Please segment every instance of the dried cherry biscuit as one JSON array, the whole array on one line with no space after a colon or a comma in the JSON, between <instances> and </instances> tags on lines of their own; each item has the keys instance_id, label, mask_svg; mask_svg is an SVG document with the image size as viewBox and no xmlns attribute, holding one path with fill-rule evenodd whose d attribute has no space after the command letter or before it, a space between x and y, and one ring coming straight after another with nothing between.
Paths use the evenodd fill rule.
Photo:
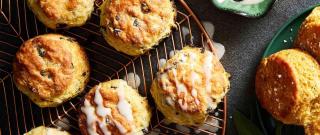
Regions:
<instances>
[{"instance_id":1,"label":"dried cherry biscuit","mask_svg":"<svg viewBox=\"0 0 320 135\"><path fill-rule=\"evenodd\" d=\"M221 101L227 92L228 92L230 83L228 79L229 75L217 58L212 52L198 48L186 47L179 51L161 67L155 79L152 84L151 93L154 99L158 109L162 112L167 119L172 122L183 125L192 125L197 126L203 124L210 112L214 110Z\"/></svg>"},{"instance_id":2,"label":"dried cherry biscuit","mask_svg":"<svg viewBox=\"0 0 320 135\"><path fill-rule=\"evenodd\" d=\"M89 93L85 96L84 102L80 109L79 124L82 135L91 135L95 134L104 135L116 135L127 134L142 135L144 131L148 127L150 120L151 116L151 112L146 98L140 96L138 91L129 86L124 80L113 80L101 83L92 88Z\"/></svg>"},{"instance_id":3,"label":"dried cherry biscuit","mask_svg":"<svg viewBox=\"0 0 320 135\"><path fill-rule=\"evenodd\" d=\"M45 126L40 126L36 128L35 128L28 132L23 135L71 135L68 132L59 130L55 128L43 127Z\"/></svg>"},{"instance_id":4,"label":"dried cherry biscuit","mask_svg":"<svg viewBox=\"0 0 320 135\"><path fill-rule=\"evenodd\" d=\"M88 19L91 15L91 14L94 9L94 0L27 0L27 1L29 7L40 21L46 26L52 29L61 28L66 28L80 26L84 24Z\"/></svg>"},{"instance_id":5,"label":"dried cherry biscuit","mask_svg":"<svg viewBox=\"0 0 320 135\"><path fill-rule=\"evenodd\" d=\"M41 107L53 107L57 106L71 98L76 96L84 90L85 86L89 79L89 63L84 51L73 38L55 34L48 34L35 37L24 42L16 54L16 57L13 63L13 69L14 81L18 89L25 94L36 104Z\"/></svg>"},{"instance_id":6,"label":"dried cherry biscuit","mask_svg":"<svg viewBox=\"0 0 320 135\"><path fill-rule=\"evenodd\" d=\"M172 1L168 0L105 0L101 7L100 24L102 28L102 33L106 41L113 47L117 50L121 52L125 53L129 55L140 55L151 49L171 33L171 28L176 27L175 23L176 11Z\"/></svg>"},{"instance_id":7,"label":"dried cherry biscuit","mask_svg":"<svg viewBox=\"0 0 320 135\"><path fill-rule=\"evenodd\" d=\"M320 67L316 60L310 55L300 50L296 49L290 49L286 50L283 50L263 59L258 68L256 75L255 85L257 98L260 102L261 106L269 112L275 118L286 124L307 125L312 122L320 120L319 114L320 112L319 96L320 94Z\"/></svg>"}]
</instances>

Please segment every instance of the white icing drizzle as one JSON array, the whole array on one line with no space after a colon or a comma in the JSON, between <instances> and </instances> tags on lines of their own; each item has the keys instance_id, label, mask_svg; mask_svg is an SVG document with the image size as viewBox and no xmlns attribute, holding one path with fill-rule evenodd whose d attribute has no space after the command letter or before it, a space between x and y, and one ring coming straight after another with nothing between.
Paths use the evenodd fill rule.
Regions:
<instances>
[{"instance_id":1,"label":"white icing drizzle","mask_svg":"<svg viewBox=\"0 0 320 135\"><path fill-rule=\"evenodd\" d=\"M182 83L181 83L177 85L177 94L180 95L180 94L185 93L186 94L187 93L187 89L185 85Z\"/></svg>"},{"instance_id":2,"label":"white icing drizzle","mask_svg":"<svg viewBox=\"0 0 320 135\"><path fill-rule=\"evenodd\" d=\"M111 135L111 132L108 130L106 121L106 117L111 116L111 110L110 108L106 108L103 104L103 98L100 92L101 85L99 84L97 88L96 89L95 94L94 101L97 105L97 107L96 111L97 115L101 116L102 118L102 119L100 122L98 119L99 126L102 131L103 131L104 135Z\"/></svg>"},{"instance_id":3,"label":"white icing drizzle","mask_svg":"<svg viewBox=\"0 0 320 135\"><path fill-rule=\"evenodd\" d=\"M189 53L189 56L192 61L196 60L197 57L195 53ZM191 61L192 69L194 64L193 62L192 62Z\"/></svg>"},{"instance_id":4,"label":"white icing drizzle","mask_svg":"<svg viewBox=\"0 0 320 135\"><path fill-rule=\"evenodd\" d=\"M101 116L102 117L107 116L105 115L110 115L111 113L111 109L109 108L104 107L103 102L103 98L100 92L101 85L98 85L98 86L95 92L94 102L97 104L97 110L96 108L97 115Z\"/></svg>"},{"instance_id":5,"label":"white icing drizzle","mask_svg":"<svg viewBox=\"0 0 320 135\"><path fill-rule=\"evenodd\" d=\"M197 98L198 96L198 92L196 88L195 87L196 84L201 82L202 78L194 71L195 65L195 64L196 63L192 62L197 60L197 56L196 54L191 52L186 55L182 54L178 54L182 56L180 56L180 60L183 62L188 61L186 60L191 61L189 65L192 71L190 76L191 82L191 89L190 93L193 98L196 105L199 105L200 103L199 99ZM205 82L205 86L204 90L210 95L211 91L211 87L212 73L213 64L212 62L214 57L212 53L208 51L205 51L202 66L203 75ZM177 68L173 68L170 70L173 76L173 80L176 88L177 96L181 96L182 93L186 93L184 95L185 97L180 99L176 99L179 101L177 101L179 105L182 110L187 110L188 108L188 104L186 100L186 95L187 97L188 90L185 84L180 82L177 77ZM166 83L168 82L164 81L168 78L168 74L162 74L160 78L162 81L162 88L166 89ZM170 97L172 96L168 96L164 98L167 104L173 106L174 104L174 100ZM215 106L210 96L207 96L208 100L208 103L210 107L214 107Z\"/></svg>"},{"instance_id":6,"label":"white icing drizzle","mask_svg":"<svg viewBox=\"0 0 320 135\"><path fill-rule=\"evenodd\" d=\"M193 88L191 92L191 94L193 97L197 97L197 91Z\"/></svg>"},{"instance_id":7,"label":"white icing drizzle","mask_svg":"<svg viewBox=\"0 0 320 135\"><path fill-rule=\"evenodd\" d=\"M174 104L174 102L170 96L167 96L166 99L166 103L167 103L171 106L175 105Z\"/></svg>"},{"instance_id":8,"label":"white icing drizzle","mask_svg":"<svg viewBox=\"0 0 320 135\"><path fill-rule=\"evenodd\" d=\"M166 59L161 58L159 61L159 67L162 68L166 63Z\"/></svg>"},{"instance_id":9,"label":"white icing drizzle","mask_svg":"<svg viewBox=\"0 0 320 135\"><path fill-rule=\"evenodd\" d=\"M192 87L191 94L194 98L196 105L199 105L200 103L200 102L197 97L198 94L196 89L194 88L195 82L195 81L199 81L200 79L198 75L194 72L191 73L191 77Z\"/></svg>"},{"instance_id":10,"label":"white icing drizzle","mask_svg":"<svg viewBox=\"0 0 320 135\"><path fill-rule=\"evenodd\" d=\"M174 76L174 80L176 85L177 93L178 97L181 93L185 93L185 94L187 93L187 89L185 85L180 83L177 79L177 73L176 69L172 69L172 72ZM183 105L182 100L183 99L179 99L178 102L182 110L187 110L188 106L187 102L186 101Z\"/></svg>"},{"instance_id":11,"label":"white icing drizzle","mask_svg":"<svg viewBox=\"0 0 320 135\"><path fill-rule=\"evenodd\" d=\"M209 52L208 52L204 55L206 55L204 61L203 66L203 70L205 74L205 80L206 84L205 88L207 92L211 92L211 73L213 66L212 62L213 58L213 55Z\"/></svg>"},{"instance_id":12,"label":"white icing drizzle","mask_svg":"<svg viewBox=\"0 0 320 135\"><path fill-rule=\"evenodd\" d=\"M210 38L212 39L215 31L215 27L213 23L209 21L202 21L202 23L206 30Z\"/></svg>"},{"instance_id":13,"label":"white icing drizzle","mask_svg":"<svg viewBox=\"0 0 320 135\"><path fill-rule=\"evenodd\" d=\"M169 53L169 58L171 58L175 55L175 51L173 50L172 49Z\"/></svg>"},{"instance_id":14,"label":"white icing drizzle","mask_svg":"<svg viewBox=\"0 0 320 135\"><path fill-rule=\"evenodd\" d=\"M84 112L87 118L88 131L90 135L97 135L96 123L98 123L99 128L101 129L104 134L105 135L111 135L111 133L108 129L106 120L108 116L111 120L112 119L111 110L112 112L111 108L108 108L104 106L103 102L103 98L100 92L101 85L98 85L96 90L95 92L94 101L97 106L96 109L91 104L87 99L85 99L83 108L82 106L81 108L82 112ZM119 100L117 107L121 115L125 117L128 121L132 122L133 120L131 106L125 98L124 94L124 89L123 87L119 87L117 92ZM122 134L128 134L126 128L117 121L113 120L114 125L117 127ZM98 117L99 116L103 119L99 119ZM132 129L134 129L134 125L133 124Z\"/></svg>"},{"instance_id":15,"label":"white icing drizzle","mask_svg":"<svg viewBox=\"0 0 320 135\"><path fill-rule=\"evenodd\" d=\"M164 90L167 90L166 83L168 76L168 74L162 74L160 78L161 80L161 82L163 82L161 86ZM170 90L169 92L171 92Z\"/></svg>"},{"instance_id":16,"label":"white icing drizzle","mask_svg":"<svg viewBox=\"0 0 320 135\"><path fill-rule=\"evenodd\" d=\"M81 111L84 113L85 113L87 119L86 122L87 120L88 129L87 129L89 134L92 135L98 135L96 131L96 127L95 124L97 120L97 116L96 116L94 107L93 107L87 99L85 99L84 103L84 107L81 107Z\"/></svg>"},{"instance_id":17,"label":"white icing drizzle","mask_svg":"<svg viewBox=\"0 0 320 135\"><path fill-rule=\"evenodd\" d=\"M191 73L191 84L192 82L191 87L192 87L191 92L191 96L193 97L196 104L197 105L201 104L200 103L200 102L197 97L197 91L194 86L195 85L195 81L199 81L200 79L198 75L193 71ZM197 55L196 57L195 53L189 53L189 54L191 61L196 61ZM196 70L194 68L194 62L190 62L192 63L190 65L192 70Z\"/></svg>"},{"instance_id":18,"label":"white icing drizzle","mask_svg":"<svg viewBox=\"0 0 320 135\"><path fill-rule=\"evenodd\" d=\"M184 104L182 99L179 99L178 102L182 110L187 110L188 109L188 105L186 101L185 100Z\"/></svg>"},{"instance_id":19,"label":"white icing drizzle","mask_svg":"<svg viewBox=\"0 0 320 135\"><path fill-rule=\"evenodd\" d=\"M120 133L124 134L127 133L127 129L126 129L121 125L122 124L116 121L114 121L115 124L118 129L119 129Z\"/></svg>"},{"instance_id":20,"label":"white icing drizzle","mask_svg":"<svg viewBox=\"0 0 320 135\"><path fill-rule=\"evenodd\" d=\"M203 67L204 74L206 86L205 87L206 92L210 94L209 95L211 95L210 92L211 94L211 73L213 66L212 62L213 58L213 54L209 53L211 52L206 52L205 55L206 55L204 60ZM214 106L212 98L209 96L207 96L208 102L208 106L212 107L210 108L215 108L215 106Z\"/></svg>"},{"instance_id":21,"label":"white icing drizzle","mask_svg":"<svg viewBox=\"0 0 320 135\"><path fill-rule=\"evenodd\" d=\"M132 121L133 121L133 118L131 106L125 98L124 88L123 87L119 87L117 90L119 101L117 107L121 115L125 117L127 120Z\"/></svg>"},{"instance_id":22,"label":"white icing drizzle","mask_svg":"<svg viewBox=\"0 0 320 135\"><path fill-rule=\"evenodd\" d=\"M213 46L215 49L215 53L219 60L223 57L226 51L224 45L220 43L214 42L213 40L213 45L215 46Z\"/></svg>"},{"instance_id":23,"label":"white icing drizzle","mask_svg":"<svg viewBox=\"0 0 320 135\"><path fill-rule=\"evenodd\" d=\"M140 85L140 81L141 83L139 75L132 72L131 72L126 75L128 76L124 76L123 79L124 80L126 80L128 85L131 86L131 87L137 89Z\"/></svg>"},{"instance_id":24,"label":"white icing drizzle","mask_svg":"<svg viewBox=\"0 0 320 135\"><path fill-rule=\"evenodd\" d=\"M185 55L181 55L180 58L181 56L181 61L184 62L186 62L187 58Z\"/></svg>"},{"instance_id":25,"label":"white icing drizzle","mask_svg":"<svg viewBox=\"0 0 320 135\"><path fill-rule=\"evenodd\" d=\"M173 69L171 70L174 77L174 81L176 85L177 90L178 92L178 85L179 83L177 79L177 73L176 69Z\"/></svg>"}]
</instances>

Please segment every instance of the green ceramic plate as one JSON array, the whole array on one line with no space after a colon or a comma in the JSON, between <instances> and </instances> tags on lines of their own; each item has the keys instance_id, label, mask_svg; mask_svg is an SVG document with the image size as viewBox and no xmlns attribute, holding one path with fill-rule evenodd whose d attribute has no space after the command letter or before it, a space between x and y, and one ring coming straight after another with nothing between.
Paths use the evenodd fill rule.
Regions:
<instances>
[{"instance_id":1,"label":"green ceramic plate","mask_svg":"<svg viewBox=\"0 0 320 135\"><path fill-rule=\"evenodd\" d=\"M310 13L314 7L319 6L320 4L318 4L307 9L303 12L295 16L288 20L288 22L281 27L272 40L269 44L265 51L263 55L263 57L265 57L269 56L269 55L279 51L285 49L292 47L293 40L294 40L300 27L300 26L305 19Z\"/></svg>"},{"instance_id":2,"label":"green ceramic plate","mask_svg":"<svg viewBox=\"0 0 320 135\"><path fill-rule=\"evenodd\" d=\"M281 50L290 48L293 46L293 42L302 23L305 19L310 13L314 7L319 6L320 4L318 4L307 9L301 13L295 16L288 20L288 22L284 24L276 34L266 49L263 55L263 58L268 56ZM265 110L261 109L260 105L258 103L257 106L257 110L261 127L264 131L265 134L271 135L275 133L276 127L276 122ZM282 131L283 135L303 135L303 129L298 127L292 126L284 126L283 130Z\"/></svg>"},{"instance_id":3,"label":"green ceramic plate","mask_svg":"<svg viewBox=\"0 0 320 135\"><path fill-rule=\"evenodd\" d=\"M248 17L258 17L264 15L270 8L275 1L276 0L263 0L260 2L256 4L244 4L249 0L211 0L216 7L220 9L242 15ZM260 0L255 0L258 1Z\"/></svg>"}]
</instances>

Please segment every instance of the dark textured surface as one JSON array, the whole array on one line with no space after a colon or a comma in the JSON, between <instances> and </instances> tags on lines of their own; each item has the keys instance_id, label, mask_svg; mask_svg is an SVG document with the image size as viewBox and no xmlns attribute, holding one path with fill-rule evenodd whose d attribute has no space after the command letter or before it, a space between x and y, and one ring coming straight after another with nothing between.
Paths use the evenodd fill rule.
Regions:
<instances>
[{"instance_id":1,"label":"dark textured surface","mask_svg":"<svg viewBox=\"0 0 320 135\"><path fill-rule=\"evenodd\" d=\"M252 19L221 11L214 7L210 0L189 0L191 7L198 16L201 21L208 21L213 23L215 27L214 40L225 45L226 53L223 58L222 61L227 71L232 74L231 83L231 90L228 95L228 120L227 135L237 135L232 118L233 111L237 109L249 115L251 105L255 103L254 82L255 70L267 45L279 28L291 17L311 6L320 2L320 0L277 0L270 11L264 16L260 18Z\"/></svg>"}]
</instances>

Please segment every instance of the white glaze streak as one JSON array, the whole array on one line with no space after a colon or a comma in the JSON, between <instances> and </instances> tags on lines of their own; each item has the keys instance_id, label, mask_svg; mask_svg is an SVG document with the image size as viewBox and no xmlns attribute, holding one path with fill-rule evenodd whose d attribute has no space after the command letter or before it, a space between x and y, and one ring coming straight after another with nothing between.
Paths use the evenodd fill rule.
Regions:
<instances>
[{"instance_id":1,"label":"white glaze streak","mask_svg":"<svg viewBox=\"0 0 320 135\"><path fill-rule=\"evenodd\" d=\"M159 67L162 68L166 63L166 59L161 58L159 61Z\"/></svg>"},{"instance_id":2,"label":"white glaze streak","mask_svg":"<svg viewBox=\"0 0 320 135\"><path fill-rule=\"evenodd\" d=\"M204 74L206 86L205 87L206 92L210 95L211 95L211 79L212 75L211 74L213 73L211 73L213 66L212 62L213 58L213 54L209 52L206 52L205 55L206 55L202 64L203 65L203 69L205 76ZM208 107L209 106L213 108L215 108L215 104L214 106L213 101L211 97L212 96L207 96L208 103Z\"/></svg>"},{"instance_id":3,"label":"white glaze streak","mask_svg":"<svg viewBox=\"0 0 320 135\"><path fill-rule=\"evenodd\" d=\"M211 74L213 73L211 73L213 66L212 62L213 58L213 54L209 53L211 52L206 52L206 54L204 55L206 55L203 62L204 62L203 65L203 70L205 74L205 80L206 84L205 88L207 92L211 92L211 79L212 75Z\"/></svg>"},{"instance_id":4,"label":"white glaze streak","mask_svg":"<svg viewBox=\"0 0 320 135\"><path fill-rule=\"evenodd\" d=\"M85 99L84 103L84 107L81 107L81 111L86 115L86 119L88 127L88 129L87 129L89 134L92 135L98 135L96 131L96 127L95 124L97 120L97 116L96 116L94 107L93 107L87 99Z\"/></svg>"},{"instance_id":5,"label":"white glaze streak","mask_svg":"<svg viewBox=\"0 0 320 135\"><path fill-rule=\"evenodd\" d=\"M176 69L172 69L173 77L174 75L174 80L176 85L177 95L179 96L180 94L185 93L186 96L187 91L186 86L178 81L177 77L177 73ZM189 105L185 102L183 105L182 100L183 99L179 99L178 102L182 110L187 110L188 106Z\"/></svg>"},{"instance_id":6,"label":"white glaze streak","mask_svg":"<svg viewBox=\"0 0 320 135\"><path fill-rule=\"evenodd\" d=\"M119 129L120 133L125 134L127 133L127 129L126 129L121 125L122 124L117 121L114 121L114 123L118 129Z\"/></svg>"},{"instance_id":7,"label":"white glaze streak","mask_svg":"<svg viewBox=\"0 0 320 135\"><path fill-rule=\"evenodd\" d=\"M119 87L119 89L117 89L118 96L119 100L117 107L121 115L125 117L127 120L132 121L133 121L132 109L131 106L125 98L124 88L123 87Z\"/></svg>"},{"instance_id":8,"label":"white glaze streak","mask_svg":"<svg viewBox=\"0 0 320 135\"><path fill-rule=\"evenodd\" d=\"M103 102L103 98L100 92L101 85L98 85L96 90L95 92L94 101L97 106L96 109L93 107L87 99L85 99L84 106L85 107L81 107L82 112L84 112L87 118L88 131L90 135L97 135L96 123L98 123L99 128L101 129L104 134L105 135L111 135L111 132L108 130L106 120L108 116L112 120L111 109L104 106ZM123 115L127 120L132 121L133 121L131 106L125 99L124 93L124 89L123 87L119 87L117 92L119 99L119 101L117 107L121 115ZM115 120L112 121L122 134L127 134L127 129L120 123ZM103 119L99 119L98 117L99 116ZM133 128L131 129L134 129L134 125Z\"/></svg>"},{"instance_id":9,"label":"white glaze streak","mask_svg":"<svg viewBox=\"0 0 320 135\"><path fill-rule=\"evenodd\" d=\"M179 99L178 102L182 110L187 110L188 109L188 105L186 101L185 100L184 104L182 99Z\"/></svg>"},{"instance_id":10,"label":"white glaze streak","mask_svg":"<svg viewBox=\"0 0 320 135\"><path fill-rule=\"evenodd\" d=\"M106 117L111 116L111 110L110 108L106 108L103 104L103 98L100 92L101 85L99 84L95 92L94 102L97 104L96 114L103 118L101 119L103 120L98 120L99 126L102 131L103 131L104 135L111 135L111 132L108 130L106 122Z\"/></svg>"},{"instance_id":11,"label":"white glaze streak","mask_svg":"<svg viewBox=\"0 0 320 135\"><path fill-rule=\"evenodd\" d=\"M103 102L103 98L100 92L101 85L98 85L98 86L95 92L94 102L97 104L97 110L96 108L97 115L101 116L102 117L106 116L111 114L111 109L109 108L104 107Z\"/></svg>"},{"instance_id":12,"label":"white glaze streak","mask_svg":"<svg viewBox=\"0 0 320 135\"><path fill-rule=\"evenodd\" d=\"M174 102L170 96L167 96L166 99L166 103L167 103L171 106L175 105L174 104Z\"/></svg>"}]
</instances>

